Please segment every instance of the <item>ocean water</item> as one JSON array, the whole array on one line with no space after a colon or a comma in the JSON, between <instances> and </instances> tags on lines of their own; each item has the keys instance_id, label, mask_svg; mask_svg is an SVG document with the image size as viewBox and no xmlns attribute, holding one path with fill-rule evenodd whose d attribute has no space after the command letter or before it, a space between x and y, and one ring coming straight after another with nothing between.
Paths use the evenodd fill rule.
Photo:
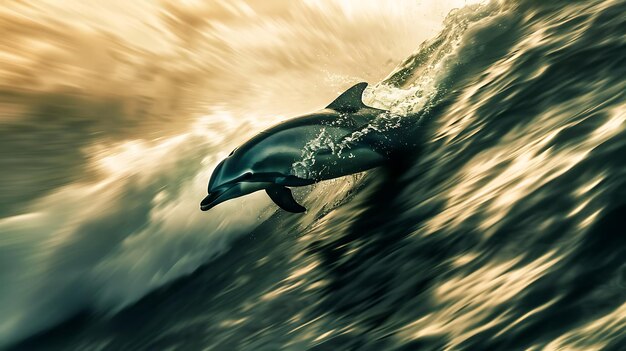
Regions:
<instances>
[{"instance_id":1,"label":"ocean water","mask_svg":"<svg viewBox=\"0 0 626 351\"><path fill-rule=\"evenodd\" d=\"M0 11L0 125L0 348L36 350L625 350L626 342L626 164L626 2L615 0L557 1L400 1L383 6L378 1L340 1L131 2L6 3ZM419 142L419 150L399 161L405 164L401 173L379 169L294 190L308 212L298 216L278 210L262 192L224 203L205 214L197 209L212 169L234 147L273 123L321 108L349 86L360 81L370 81L364 100L403 119L392 130Z\"/></svg>"}]
</instances>

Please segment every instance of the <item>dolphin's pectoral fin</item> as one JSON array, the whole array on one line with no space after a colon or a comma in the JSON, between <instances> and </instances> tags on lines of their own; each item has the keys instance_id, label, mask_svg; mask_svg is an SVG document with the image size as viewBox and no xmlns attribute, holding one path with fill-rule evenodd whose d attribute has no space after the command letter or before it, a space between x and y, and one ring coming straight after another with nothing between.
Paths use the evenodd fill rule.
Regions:
<instances>
[{"instance_id":1,"label":"dolphin's pectoral fin","mask_svg":"<svg viewBox=\"0 0 626 351\"><path fill-rule=\"evenodd\" d=\"M332 103L327 106L327 108L332 109L338 112L343 112L348 113L355 112L360 109L367 107L362 101L362 95L364 91L369 84L365 82L357 84L350 88L335 99Z\"/></svg>"},{"instance_id":2,"label":"dolphin's pectoral fin","mask_svg":"<svg viewBox=\"0 0 626 351\"><path fill-rule=\"evenodd\" d=\"M273 185L265 189L270 198L281 208L286 211L294 213L301 213L306 211L306 208L297 203L293 197L292 193L290 189L283 186L277 185Z\"/></svg>"}]
</instances>

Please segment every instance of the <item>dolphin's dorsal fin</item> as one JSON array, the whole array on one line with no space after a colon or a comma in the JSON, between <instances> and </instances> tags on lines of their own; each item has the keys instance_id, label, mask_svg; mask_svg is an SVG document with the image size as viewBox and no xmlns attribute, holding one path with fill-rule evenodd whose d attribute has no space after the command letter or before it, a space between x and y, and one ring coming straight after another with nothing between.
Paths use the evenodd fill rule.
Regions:
<instances>
[{"instance_id":1,"label":"dolphin's dorsal fin","mask_svg":"<svg viewBox=\"0 0 626 351\"><path fill-rule=\"evenodd\" d=\"M338 97L330 104L326 108L334 110L338 112L354 112L362 108L366 107L362 101L362 95L368 84L367 82L362 82L353 86L347 90Z\"/></svg>"},{"instance_id":2,"label":"dolphin's dorsal fin","mask_svg":"<svg viewBox=\"0 0 626 351\"><path fill-rule=\"evenodd\" d=\"M271 185L270 187L266 188L266 192L275 203L281 208L286 211L294 213L301 213L306 211L306 208L297 203L292 194L291 190L283 186L277 185Z\"/></svg>"}]
</instances>

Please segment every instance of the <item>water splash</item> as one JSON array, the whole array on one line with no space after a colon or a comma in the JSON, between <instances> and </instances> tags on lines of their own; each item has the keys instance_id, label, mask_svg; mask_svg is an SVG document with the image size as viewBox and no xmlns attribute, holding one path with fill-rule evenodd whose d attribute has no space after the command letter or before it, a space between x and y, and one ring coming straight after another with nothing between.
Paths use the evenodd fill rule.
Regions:
<instances>
[{"instance_id":1,"label":"water splash","mask_svg":"<svg viewBox=\"0 0 626 351\"><path fill-rule=\"evenodd\" d=\"M301 159L292 164L292 174L298 177L306 179L315 179L318 175L314 169L317 157L322 153L329 153L337 157L335 162L342 160L354 158L355 156L350 150L367 136L372 133L376 133L386 139L385 134L401 127L401 120L403 116L389 112L384 112L379 114L370 122L353 132L338 138L327 131L326 128L321 128L318 134L306 143L302 151ZM348 115L340 115L338 120L330 124L332 125L342 125L341 118L349 118Z\"/></svg>"}]
</instances>

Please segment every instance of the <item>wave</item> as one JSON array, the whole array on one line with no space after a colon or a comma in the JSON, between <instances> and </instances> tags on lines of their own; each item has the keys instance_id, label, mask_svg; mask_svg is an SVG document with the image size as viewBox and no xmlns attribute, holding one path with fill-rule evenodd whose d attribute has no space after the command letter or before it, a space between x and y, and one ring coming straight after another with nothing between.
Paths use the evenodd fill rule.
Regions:
<instances>
[{"instance_id":1,"label":"wave","mask_svg":"<svg viewBox=\"0 0 626 351\"><path fill-rule=\"evenodd\" d=\"M12 172L2 174L0 209L0 310L0 346L28 336L85 310L109 317L152 290L194 271L202 264L228 251L232 240L258 226L274 212L267 199L258 194L219 207L206 216L196 208L213 167L226 152L254 133L288 116L310 110L365 72L363 79L388 71L409 46L386 41L390 33L406 33L426 39L441 24L430 19L416 26L402 12L406 7L390 7L387 15L396 17L396 23L381 22L374 2L358 10L332 4L335 11L351 18L327 15L328 5L314 2L275 7L239 1L227 6L212 4L145 3L119 8L115 4L91 7L79 2L69 5L15 3L0 12L7 51L0 69L1 147L18 153L1 155L0 164ZM304 226L310 224L320 211L328 211L359 177L334 182L332 197L323 185L310 190L311 213L301 219ZM451 2L436 6L407 4L411 9L440 17ZM354 37L352 33L365 26L380 34ZM321 205L313 198L322 191L330 202ZM348 52L342 57L319 56L340 49ZM278 101L290 97L294 100L277 107L267 101ZM260 33L273 39L255 45ZM365 71L353 62L379 66ZM325 88L312 90L310 84L294 84L308 81ZM140 21L132 14L135 10L144 13Z\"/></svg>"},{"instance_id":2,"label":"wave","mask_svg":"<svg viewBox=\"0 0 626 351\"><path fill-rule=\"evenodd\" d=\"M90 167L98 176L64 185L26 205L27 212L0 219L0 281L11 288L0 290L1 337L12 342L56 323L83 309L93 309L110 318L98 318L79 335L56 342L65 348L100 344L117 349L143 339L139 348L202 347L294 349L313 347L395 349L581 349L618 348L623 341L624 238L620 231L625 184L622 157L626 130L623 27L623 1L599 0L580 2L493 2L462 7L450 13L438 35L426 41L364 95L369 105L387 109L413 122L404 137L423 139L422 151L408 157L409 169L400 176L378 171L323 183L296 192L310 211L299 218L276 214L263 195L223 204L207 216L196 209L212 167L241 140L275 121L226 112L207 115L180 134L151 142L138 138L89 146ZM192 271L226 251L202 270L146 299L140 298L150 291ZM159 323L138 323L131 332L105 326L117 322L114 315ZM264 239L232 241L251 232ZM352 78L348 75L330 78L337 86ZM30 346L49 345L45 335ZM301 77L312 77L320 72L307 70ZM176 314L158 306L165 302Z\"/></svg>"}]
</instances>

